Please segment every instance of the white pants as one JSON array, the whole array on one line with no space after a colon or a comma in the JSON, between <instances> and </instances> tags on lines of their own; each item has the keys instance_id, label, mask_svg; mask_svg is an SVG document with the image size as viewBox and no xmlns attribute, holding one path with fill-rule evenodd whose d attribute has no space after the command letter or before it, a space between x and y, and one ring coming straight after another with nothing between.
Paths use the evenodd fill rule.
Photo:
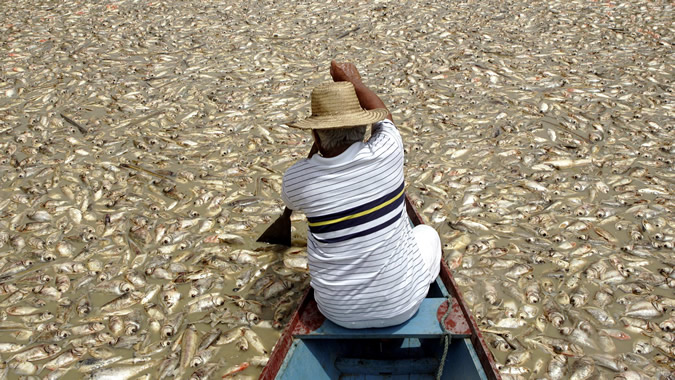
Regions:
<instances>
[{"instance_id":1,"label":"white pants","mask_svg":"<svg viewBox=\"0 0 675 380\"><path fill-rule=\"evenodd\" d=\"M413 234L416 240L423 259L428 270L431 275L432 283L436 278L440 271L440 261L442 256L441 243L440 238L436 230L432 226L421 224L413 227Z\"/></svg>"},{"instance_id":2,"label":"white pants","mask_svg":"<svg viewBox=\"0 0 675 380\"><path fill-rule=\"evenodd\" d=\"M416 240L425 265L426 269L430 275L430 284L434 282L440 271L440 262L442 255L440 237L434 228L427 225L419 225L413 228L413 235ZM338 323L345 328L379 328L397 325L405 322L415 315L423 299L420 299L415 305L402 314L389 318L374 321L370 320L366 322L358 322Z\"/></svg>"},{"instance_id":3,"label":"white pants","mask_svg":"<svg viewBox=\"0 0 675 380\"><path fill-rule=\"evenodd\" d=\"M442 255L441 243L440 238L436 230L431 226L421 224L413 228L413 234L416 240L426 268L430 276L430 280L429 284L433 283L438 275L439 275ZM423 299L420 299L413 307L403 314L381 321L362 327L381 327L397 325L403 323L413 317L417 311Z\"/></svg>"}]
</instances>

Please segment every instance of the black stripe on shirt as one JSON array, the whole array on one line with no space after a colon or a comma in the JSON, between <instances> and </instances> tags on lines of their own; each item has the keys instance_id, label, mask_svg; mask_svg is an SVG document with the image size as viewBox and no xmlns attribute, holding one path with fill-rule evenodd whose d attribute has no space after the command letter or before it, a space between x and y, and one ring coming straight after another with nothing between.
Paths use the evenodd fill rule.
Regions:
<instances>
[{"instance_id":1,"label":"black stripe on shirt","mask_svg":"<svg viewBox=\"0 0 675 380\"><path fill-rule=\"evenodd\" d=\"M389 193L379 198L372 201L356 207L346 210L331 214L321 216L309 217L307 218L309 223L314 223L332 220L355 214L368 210L377 206L391 199L397 195L403 190L405 184L403 181L396 189Z\"/></svg>"},{"instance_id":2,"label":"black stripe on shirt","mask_svg":"<svg viewBox=\"0 0 675 380\"><path fill-rule=\"evenodd\" d=\"M388 214L398 208L404 201L404 194L401 194L394 202L378 210L355 218L345 220L335 223L319 226L309 226L309 230L314 234L332 232L362 225L375 220Z\"/></svg>"},{"instance_id":3,"label":"black stripe on shirt","mask_svg":"<svg viewBox=\"0 0 675 380\"><path fill-rule=\"evenodd\" d=\"M354 238L359 237L365 236L383 229L397 221L400 217L400 215L395 215L394 217L378 225L368 229L362 231L347 235L334 238L325 239L321 239L313 235L316 240L321 243L332 243L346 241Z\"/></svg>"}]
</instances>

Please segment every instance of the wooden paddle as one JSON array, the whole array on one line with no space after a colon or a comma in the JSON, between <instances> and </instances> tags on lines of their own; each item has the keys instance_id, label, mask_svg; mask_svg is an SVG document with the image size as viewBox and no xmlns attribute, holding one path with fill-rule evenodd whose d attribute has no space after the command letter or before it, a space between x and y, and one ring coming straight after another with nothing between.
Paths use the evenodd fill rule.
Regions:
<instances>
[{"instance_id":1,"label":"wooden paddle","mask_svg":"<svg viewBox=\"0 0 675 380\"><path fill-rule=\"evenodd\" d=\"M257 242L261 242L273 244L277 244L291 247L291 222L290 218L293 211L286 207L285 207L282 215L267 228L260 236L257 240ZM318 146L314 143L309 153L307 158L311 158L318 150Z\"/></svg>"},{"instance_id":2,"label":"wooden paddle","mask_svg":"<svg viewBox=\"0 0 675 380\"><path fill-rule=\"evenodd\" d=\"M273 244L277 244L291 247L291 222L290 218L293 211L286 207L285 207L282 215L267 228L260 236L257 240L257 242L261 242Z\"/></svg>"}]
</instances>

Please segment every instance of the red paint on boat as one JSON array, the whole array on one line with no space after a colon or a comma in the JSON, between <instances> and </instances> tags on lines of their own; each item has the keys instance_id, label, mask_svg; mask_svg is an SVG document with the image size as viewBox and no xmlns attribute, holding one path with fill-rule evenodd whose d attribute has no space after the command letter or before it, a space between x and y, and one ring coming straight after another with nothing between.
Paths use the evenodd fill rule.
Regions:
<instances>
[{"instance_id":1,"label":"red paint on boat","mask_svg":"<svg viewBox=\"0 0 675 380\"><path fill-rule=\"evenodd\" d=\"M292 331L292 335L307 334L319 328L323 324L326 319L324 315L320 312L316 303L313 296L307 303L303 313L301 314L298 322Z\"/></svg>"},{"instance_id":2,"label":"red paint on boat","mask_svg":"<svg viewBox=\"0 0 675 380\"><path fill-rule=\"evenodd\" d=\"M463 313L458 301L453 296L452 301L452 308L444 323L446 330L453 334L464 335L471 335L472 333L469 323ZM440 323L448 308L448 302L446 301L437 309L437 319Z\"/></svg>"}]
</instances>

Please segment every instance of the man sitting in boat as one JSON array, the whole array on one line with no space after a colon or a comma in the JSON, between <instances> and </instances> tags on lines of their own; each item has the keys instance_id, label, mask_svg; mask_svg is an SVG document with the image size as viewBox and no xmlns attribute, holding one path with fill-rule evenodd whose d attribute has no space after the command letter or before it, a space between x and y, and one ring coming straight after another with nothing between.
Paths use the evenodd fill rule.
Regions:
<instances>
[{"instance_id":1,"label":"man sitting in boat","mask_svg":"<svg viewBox=\"0 0 675 380\"><path fill-rule=\"evenodd\" d=\"M362 83L360 75L353 64L332 61L330 72L334 81L317 86L311 93L312 116L290 125L299 128L312 130L316 154L295 164L284 173L282 197L288 209L305 212L308 222L308 259L312 285L319 310L331 321L346 328L386 327L403 323L414 315L440 270L441 246L438 234L432 227L424 225L412 227L406 213L404 188L404 152L402 139L392 120L391 114L377 95ZM366 126L372 124L370 140L364 142Z\"/></svg>"}]
</instances>

